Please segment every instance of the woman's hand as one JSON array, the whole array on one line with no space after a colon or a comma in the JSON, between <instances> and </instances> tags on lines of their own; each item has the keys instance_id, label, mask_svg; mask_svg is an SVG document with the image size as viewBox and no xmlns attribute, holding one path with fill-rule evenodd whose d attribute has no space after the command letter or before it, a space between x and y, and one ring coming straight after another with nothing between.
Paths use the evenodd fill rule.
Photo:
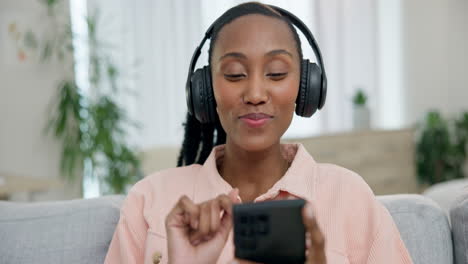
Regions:
<instances>
[{"instance_id":1,"label":"woman's hand","mask_svg":"<svg viewBox=\"0 0 468 264\"><path fill-rule=\"evenodd\" d=\"M170 264L187 263L199 263L203 264L216 263L226 242L232 226L232 204L238 202L238 189L235 189L227 195L220 195L214 199L198 204L193 203L187 196L182 196L166 218L165 224L166 224L169 261Z\"/></svg>"},{"instance_id":2,"label":"woman's hand","mask_svg":"<svg viewBox=\"0 0 468 264\"><path fill-rule=\"evenodd\" d=\"M303 221L305 225L306 229L306 264L326 264L325 247L325 240L323 235L319 228L318 224L313 216L313 212L312 207L308 202L304 207L302 211L303 217Z\"/></svg>"}]
</instances>

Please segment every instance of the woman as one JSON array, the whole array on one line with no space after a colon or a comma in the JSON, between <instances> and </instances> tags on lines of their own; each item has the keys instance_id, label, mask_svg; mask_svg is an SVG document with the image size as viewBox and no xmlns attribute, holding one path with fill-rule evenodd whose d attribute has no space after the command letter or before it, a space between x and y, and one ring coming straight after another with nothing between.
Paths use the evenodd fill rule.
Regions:
<instances>
[{"instance_id":1,"label":"woman","mask_svg":"<svg viewBox=\"0 0 468 264\"><path fill-rule=\"evenodd\" d=\"M233 254L231 208L233 203L270 200L302 198L308 202L303 211L303 219L306 226L307 263L412 263L389 212L377 202L371 190L359 176L348 170L333 165L316 163L301 144L281 144L280 139L291 123L301 78L302 51L297 32L288 20L271 7L258 3L245 3L230 9L219 18L213 29L209 52L209 62L214 96L216 103L216 124L202 124L190 114L187 115L185 136L179 161L180 167L159 172L140 181L132 188L121 208L121 216L106 258L106 263L230 263L234 258Z\"/></svg>"}]
</instances>

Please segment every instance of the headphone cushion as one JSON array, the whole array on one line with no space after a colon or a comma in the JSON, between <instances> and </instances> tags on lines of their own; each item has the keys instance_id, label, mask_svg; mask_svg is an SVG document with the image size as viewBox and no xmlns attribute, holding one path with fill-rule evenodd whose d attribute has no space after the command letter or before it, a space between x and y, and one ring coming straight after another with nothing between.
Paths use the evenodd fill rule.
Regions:
<instances>
[{"instance_id":1,"label":"headphone cushion","mask_svg":"<svg viewBox=\"0 0 468 264\"><path fill-rule=\"evenodd\" d=\"M315 63L309 63L309 73L308 71L309 76L308 81L309 91L308 96L310 97L306 99L310 102L309 108L305 108L305 116L309 117L313 115L317 110L319 107L320 103L320 99L322 92L322 77L321 68Z\"/></svg>"},{"instance_id":2,"label":"headphone cushion","mask_svg":"<svg viewBox=\"0 0 468 264\"><path fill-rule=\"evenodd\" d=\"M301 116L306 117L310 117L317 111L320 101L320 97L322 86L322 80L320 67L315 63L310 63L309 60L303 60L302 68L301 81L301 85L299 95L298 94L296 113Z\"/></svg>"},{"instance_id":3,"label":"headphone cushion","mask_svg":"<svg viewBox=\"0 0 468 264\"><path fill-rule=\"evenodd\" d=\"M304 109L306 102L308 82L308 73L307 75L309 65L309 61L306 59L301 61L301 67L300 82L298 94L296 100L296 114L300 116L304 116L303 113L304 113Z\"/></svg>"},{"instance_id":4,"label":"headphone cushion","mask_svg":"<svg viewBox=\"0 0 468 264\"><path fill-rule=\"evenodd\" d=\"M205 66L203 67L204 77L204 84L205 82L204 88L206 89L205 94L204 103L206 110L207 116L206 121L207 123L211 123L215 122L217 114L216 111L216 101L214 97L214 93L212 83L210 66Z\"/></svg>"},{"instance_id":5,"label":"headphone cushion","mask_svg":"<svg viewBox=\"0 0 468 264\"><path fill-rule=\"evenodd\" d=\"M216 113L215 109L216 105L213 90L211 83L211 74L209 66L204 66L203 68L199 68L192 74L191 79L191 94L193 106L193 114L198 121L203 124L208 123L214 122L216 119Z\"/></svg>"},{"instance_id":6,"label":"headphone cushion","mask_svg":"<svg viewBox=\"0 0 468 264\"><path fill-rule=\"evenodd\" d=\"M204 74L203 69L198 69L192 74L191 79L191 94L193 106L193 114L198 121L202 122L205 118L206 115L204 107L204 99L205 95L204 94L206 89L204 87L205 85L203 76Z\"/></svg>"}]
</instances>

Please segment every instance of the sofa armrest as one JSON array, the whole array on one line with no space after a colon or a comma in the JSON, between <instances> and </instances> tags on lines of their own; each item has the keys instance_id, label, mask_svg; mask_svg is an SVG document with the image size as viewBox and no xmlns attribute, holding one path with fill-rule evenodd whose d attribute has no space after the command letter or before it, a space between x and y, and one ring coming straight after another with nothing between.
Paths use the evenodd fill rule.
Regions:
<instances>
[{"instance_id":1,"label":"sofa armrest","mask_svg":"<svg viewBox=\"0 0 468 264\"><path fill-rule=\"evenodd\" d=\"M456 200L452 205L450 211L450 215L452 227L452 230L454 249L455 264L468 264L468 189L465 188L465 193L460 196Z\"/></svg>"},{"instance_id":2,"label":"sofa armrest","mask_svg":"<svg viewBox=\"0 0 468 264\"><path fill-rule=\"evenodd\" d=\"M452 241L450 228L446 214L435 202L428 198L417 194L401 194L395 195L378 196L378 200L386 207L392 216L400 232L400 234L412 258L414 263L434 264L439 263L453 263Z\"/></svg>"}]
</instances>

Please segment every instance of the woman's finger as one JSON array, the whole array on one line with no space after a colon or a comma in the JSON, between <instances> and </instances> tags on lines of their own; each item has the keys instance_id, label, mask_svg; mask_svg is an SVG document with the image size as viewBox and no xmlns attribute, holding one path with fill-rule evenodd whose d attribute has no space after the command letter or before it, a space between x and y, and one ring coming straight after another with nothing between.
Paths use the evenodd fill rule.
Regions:
<instances>
[{"instance_id":1,"label":"woman's finger","mask_svg":"<svg viewBox=\"0 0 468 264\"><path fill-rule=\"evenodd\" d=\"M303 221L307 232L306 235L307 259L307 263L326 263L325 248L325 239L318 225L316 220L313 216L313 212L311 204L306 204L303 209Z\"/></svg>"},{"instance_id":2,"label":"woman's finger","mask_svg":"<svg viewBox=\"0 0 468 264\"><path fill-rule=\"evenodd\" d=\"M232 198L226 195L220 195L218 198L219 204L222 210L229 215L232 216L232 207L233 203Z\"/></svg>"},{"instance_id":3,"label":"woman's finger","mask_svg":"<svg viewBox=\"0 0 468 264\"><path fill-rule=\"evenodd\" d=\"M232 225L232 214L233 216L232 207L233 203L231 198L229 196L225 195L221 195L218 199L219 199L219 203L222 211L224 212L221 220L222 228L224 228L229 231L231 229Z\"/></svg>"},{"instance_id":4,"label":"woman's finger","mask_svg":"<svg viewBox=\"0 0 468 264\"><path fill-rule=\"evenodd\" d=\"M199 241L208 240L220 230L230 230L232 226L232 208L233 200L237 200L237 192L232 197L224 194L220 195L216 198L200 205L200 223L202 223L198 229L193 231L190 236L190 240L195 244ZM209 231L207 232L205 228L205 224L209 223L205 219L205 214L210 218L209 225ZM211 209L210 213L204 213L206 207Z\"/></svg>"},{"instance_id":5,"label":"woman's finger","mask_svg":"<svg viewBox=\"0 0 468 264\"><path fill-rule=\"evenodd\" d=\"M178 201L166 218L166 225L167 225L169 221L178 215L182 215L182 219L186 219L188 214L188 217L191 221L191 225L195 225L197 223L193 223L192 219L198 219L199 211L198 206L193 203L186 195L183 195Z\"/></svg>"},{"instance_id":6,"label":"woman's finger","mask_svg":"<svg viewBox=\"0 0 468 264\"><path fill-rule=\"evenodd\" d=\"M199 207L191 200L186 196L185 195L181 197L180 201L180 205L188 216L190 222L190 227L193 229L197 228L200 211L199 212Z\"/></svg>"},{"instance_id":7,"label":"woman's finger","mask_svg":"<svg viewBox=\"0 0 468 264\"><path fill-rule=\"evenodd\" d=\"M201 206L201 212L200 219L199 230L202 236L206 236L209 235L210 231L211 221L211 204L210 206L211 201L210 201L203 203Z\"/></svg>"},{"instance_id":8,"label":"woman's finger","mask_svg":"<svg viewBox=\"0 0 468 264\"><path fill-rule=\"evenodd\" d=\"M238 188L235 188L231 190L227 196L229 197L232 202L233 203L237 204L240 203L239 190Z\"/></svg>"},{"instance_id":9,"label":"woman's finger","mask_svg":"<svg viewBox=\"0 0 468 264\"><path fill-rule=\"evenodd\" d=\"M219 198L216 198L216 199L212 201L210 205L211 211L210 231L211 234L213 234L217 232L219 228L220 224L220 218L221 212Z\"/></svg>"},{"instance_id":10,"label":"woman's finger","mask_svg":"<svg viewBox=\"0 0 468 264\"><path fill-rule=\"evenodd\" d=\"M211 214L210 201L200 204L199 207L200 213L198 223L198 228L193 230L192 234L190 236L190 240L193 244L197 244L198 241L202 240L209 235L210 229Z\"/></svg>"}]
</instances>

